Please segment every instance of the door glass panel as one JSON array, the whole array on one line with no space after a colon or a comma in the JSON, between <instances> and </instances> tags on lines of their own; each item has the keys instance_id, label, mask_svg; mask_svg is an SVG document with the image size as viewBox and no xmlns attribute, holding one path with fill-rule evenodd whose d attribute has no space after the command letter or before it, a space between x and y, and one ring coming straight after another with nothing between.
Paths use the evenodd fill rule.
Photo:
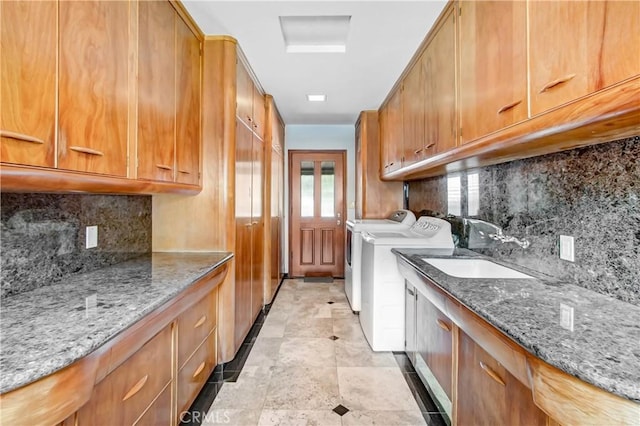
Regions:
<instances>
[{"instance_id":1,"label":"door glass panel","mask_svg":"<svg viewBox=\"0 0 640 426\"><path fill-rule=\"evenodd\" d=\"M314 161L302 161L300 168L300 192L301 190L300 199L300 213L301 217L314 217Z\"/></svg>"},{"instance_id":2,"label":"door glass panel","mask_svg":"<svg viewBox=\"0 0 640 426\"><path fill-rule=\"evenodd\" d=\"M323 161L321 164L321 217L335 217L335 161Z\"/></svg>"}]
</instances>

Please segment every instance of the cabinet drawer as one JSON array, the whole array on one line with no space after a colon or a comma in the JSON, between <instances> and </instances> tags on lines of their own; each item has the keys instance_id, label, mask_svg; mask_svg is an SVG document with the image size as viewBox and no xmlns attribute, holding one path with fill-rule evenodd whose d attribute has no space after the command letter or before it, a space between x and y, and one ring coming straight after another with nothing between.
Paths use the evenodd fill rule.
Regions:
<instances>
[{"instance_id":1,"label":"cabinet drawer","mask_svg":"<svg viewBox=\"0 0 640 426\"><path fill-rule=\"evenodd\" d=\"M171 386L167 386L144 414L136 421L135 426L153 426L164 425L169 426L175 423L171 420Z\"/></svg>"},{"instance_id":2,"label":"cabinet drawer","mask_svg":"<svg viewBox=\"0 0 640 426\"><path fill-rule=\"evenodd\" d=\"M111 424L130 425L139 417L171 380L172 376L172 346L171 341L172 329L171 324L160 332L137 352L97 385L89 402L79 410L78 424L83 425Z\"/></svg>"},{"instance_id":3,"label":"cabinet drawer","mask_svg":"<svg viewBox=\"0 0 640 426\"><path fill-rule=\"evenodd\" d=\"M182 412L188 409L191 404L208 379L216 364L216 335L217 331L214 330L200 346L195 353L178 373L177 394L177 398L178 416Z\"/></svg>"},{"instance_id":4,"label":"cabinet drawer","mask_svg":"<svg viewBox=\"0 0 640 426\"><path fill-rule=\"evenodd\" d=\"M215 290L200 301L183 313L178 319L178 365L180 369L184 364L216 325L216 301L217 291Z\"/></svg>"}]
</instances>

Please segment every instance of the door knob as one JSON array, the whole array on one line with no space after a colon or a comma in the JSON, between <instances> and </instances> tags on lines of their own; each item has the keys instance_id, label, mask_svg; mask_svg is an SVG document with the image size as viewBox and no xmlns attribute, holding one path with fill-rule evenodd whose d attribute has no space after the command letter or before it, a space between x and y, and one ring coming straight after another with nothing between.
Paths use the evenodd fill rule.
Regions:
<instances>
[{"instance_id":1,"label":"door knob","mask_svg":"<svg viewBox=\"0 0 640 426\"><path fill-rule=\"evenodd\" d=\"M341 225L341 220L337 220L337 224L338 226Z\"/></svg>"}]
</instances>

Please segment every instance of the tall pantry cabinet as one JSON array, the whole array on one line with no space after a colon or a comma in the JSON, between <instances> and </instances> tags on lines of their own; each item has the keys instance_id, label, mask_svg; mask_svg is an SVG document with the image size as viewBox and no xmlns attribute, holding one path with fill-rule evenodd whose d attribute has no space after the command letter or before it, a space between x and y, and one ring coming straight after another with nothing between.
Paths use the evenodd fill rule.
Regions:
<instances>
[{"instance_id":1,"label":"tall pantry cabinet","mask_svg":"<svg viewBox=\"0 0 640 426\"><path fill-rule=\"evenodd\" d=\"M153 251L207 251L222 250L234 252L233 265L219 288L218 305L218 362L228 362L233 358L258 314L275 288L271 278L272 250L271 204L277 201L281 206L283 193L273 194L270 178L272 167L271 127L268 121L265 97L256 83L235 39L227 36L206 36L203 45L202 102L202 191L195 196L170 195L162 194L153 197ZM276 115L275 104L271 104Z\"/></svg>"}]
</instances>

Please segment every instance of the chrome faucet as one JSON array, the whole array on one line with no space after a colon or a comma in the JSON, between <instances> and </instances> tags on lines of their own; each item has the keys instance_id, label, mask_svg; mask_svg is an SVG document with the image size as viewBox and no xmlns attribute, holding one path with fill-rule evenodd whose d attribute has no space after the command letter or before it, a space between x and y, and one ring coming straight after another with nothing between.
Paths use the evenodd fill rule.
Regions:
<instances>
[{"instance_id":1,"label":"chrome faucet","mask_svg":"<svg viewBox=\"0 0 640 426\"><path fill-rule=\"evenodd\" d=\"M487 248L493 246L494 242L507 243L512 242L524 249L528 248L530 246L530 242L525 239L519 239L513 236L505 235L500 227L494 224L477 219L464 218L463 221L467 236L468 248Z\"/></svg>"}]
</instances>

